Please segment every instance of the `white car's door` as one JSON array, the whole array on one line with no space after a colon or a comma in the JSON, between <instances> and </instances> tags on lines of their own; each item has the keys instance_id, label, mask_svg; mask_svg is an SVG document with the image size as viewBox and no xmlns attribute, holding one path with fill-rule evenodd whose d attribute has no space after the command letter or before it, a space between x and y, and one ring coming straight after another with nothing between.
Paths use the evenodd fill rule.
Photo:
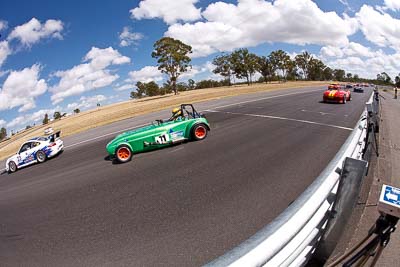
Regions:
<instances>
[{"instance_id":1,"label":"white car's door","mask_svg":"<svg viewBox=\"0 0 400 267\"><path fill-rule=\"evenodd\" d=\"M18 161L19 161L18 165L21 166L29 165L31 163L35 161L34 154L35 147L34 149L33 144L35 142L27 142L22 145L18 154Z\"/></svg>"}]
</instances>

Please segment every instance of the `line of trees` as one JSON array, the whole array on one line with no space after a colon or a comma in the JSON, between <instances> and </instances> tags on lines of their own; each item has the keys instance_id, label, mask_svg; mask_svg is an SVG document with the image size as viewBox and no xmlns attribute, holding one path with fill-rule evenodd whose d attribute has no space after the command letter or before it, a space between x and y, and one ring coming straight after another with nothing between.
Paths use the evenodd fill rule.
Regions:
<instances>
[{"instance_id":1,"label":"line of trees","mask_svg":"<svg viewBox=\"0 0 400 267\"><path fill-rule=\"evenodd\" d=\"M0 141L1 141L7 138L7 132L6 128L2 127L0 130Z\"/></svg>"},{"instance_id":2,"label":"line of trees","mask_svg":"<svg viewBox=\"0 0 400 267\"><path fill-rule=\"evenodd\" d=\"M212 62L215 67L213 73L221 75L224 79L222 81L208 80L203 80L196 82L191 79L186 82L178 82L178 78L192 67L190 64L191 60L192 47L178 40L168 37L164 37L155 42L152 57L157 59L158 69L169 76L168 81L161 86L154 82L144 83L146 82L136 82L137 91L131 91L130 98L140 98L146 96L164 95L173 92L176 94L181 91L223 86L229 86L233 84L237 84L236 79L241 83L246 83L249 85L255 82L263 82L267 83L273 81L284 82L290 80L296 80L325 81L331 80L347 82L366 82L378 84L394 84L388 74L384 72L377 75L377 79L362 79L357 74L347 73L342 69L332 69L319 59L315 58L306 51L297 55L292 59L289 54L282 50L272 51L269 55L261 56L252 53L246 48L237 49L231 53L223 53L215 57ZM396 83L400 84L400 74L396 79ZM259 79L255 79L258 75Z\"/></svg>"},{"instance_id":3,"label":"line of trees","mask_svg":"<svg viewBox=\"0 0 400 267\"><path fill-rule=\"evenodd\" d=\"M359 79L358 75L346 74L344 70L340 69L332 69L324 64L321 60L315 58L306 51L298 55L292 60L288 54L282 50L273 51L267 56L260 56L249 52L246 48L235 50L235 51L229 54L222 54L213 59L213 63L216 67L213 72L222 76L231 84L232 78L245 79L248 85L252 84L255 73L259 73L261 77L258 82L262 81L267 83L271 81L304 80L334 80L343 81L353 79Z\"/></svg>"}]
</instances>

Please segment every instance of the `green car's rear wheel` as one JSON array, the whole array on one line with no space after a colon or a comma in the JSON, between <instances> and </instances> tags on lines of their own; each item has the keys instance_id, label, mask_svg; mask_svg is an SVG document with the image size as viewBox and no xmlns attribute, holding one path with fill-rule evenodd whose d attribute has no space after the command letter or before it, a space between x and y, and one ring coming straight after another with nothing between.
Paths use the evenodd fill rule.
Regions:
<instances>
[{"instance_id":1,"label":"green car's rear wheel","mask_svg":"<svg viewBox=\"0 0 400 267\"><path fill-rule=\"evenodd\" d=\"M116 154L116 158L119 162L124 163L130 161L132 157L132 152L130 148L126 145L122 145L118 147L115 154Z\"/></svg>"},{"instance_id":2,"label":"green car's rear wheel","mask_svg":"<svg viewBox=\"0 0 400 267\"><path fill-rule=\"evenodd\" d=\"M197 140L196 141L205 139L207 136L208 131L206 125L205 125L201 123L199 124L194 125L192 129L191 130L191 136L193 140Z\"/></svg>"}]
</instances>

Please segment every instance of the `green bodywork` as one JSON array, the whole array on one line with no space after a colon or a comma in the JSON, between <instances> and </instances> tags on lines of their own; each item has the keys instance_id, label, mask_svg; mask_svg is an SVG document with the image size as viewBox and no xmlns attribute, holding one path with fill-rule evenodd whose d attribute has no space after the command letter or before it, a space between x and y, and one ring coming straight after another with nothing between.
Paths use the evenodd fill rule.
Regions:
<instances>
[{"instance_id":1,"label":"green bodywork","mask_svg":"<svg viewBox=\"0 0 400 267\"><path fill-rule=\"evenodd\" d=\"M210 129L208 121L202 116L200 115L193 118L188 116L182 117L178 119L164 122L160 121L151 124L147 126L123 133L117 136L107 144L106 149L108 153L111 157L114 157L118 147L122 145L127 145L133 153L139 153L164 147L187 140L191 140L192 136L192 127L197 124L204 124L208 130Z\"/></svg>"}]
</instances>

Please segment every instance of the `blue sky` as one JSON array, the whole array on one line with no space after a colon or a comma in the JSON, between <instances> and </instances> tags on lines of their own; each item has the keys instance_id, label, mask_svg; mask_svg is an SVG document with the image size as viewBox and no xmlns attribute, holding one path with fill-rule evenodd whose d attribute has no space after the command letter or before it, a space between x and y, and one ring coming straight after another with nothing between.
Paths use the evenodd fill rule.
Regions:
<instances>
[{"instance_id":1,"label":"blue sky","mask_svg":"<svg viewBox=\"0 0 400 267\"><path fill-rule=\"evenodd\" d=\"M14 1L1 2L0 11L0 126L16 131L34 123L40 123L45 113L53 114L55 110L70 113L75 107L84 110L95 108L97 102L105 104L127 100L137 81L155 81L161 84L167 78L158 72L151 54L153 43L163 36L178 38L193 47L192 71L181 78L183 81L191 78L195 80L210 78L219 79L212 72L212 59L220 53L244 47L259 55L268 55L272 50L283 49L293 56L306 50L333 68L340 68L363 77L374 77L383 70L394 76L400 71L400 22L399 17L400 1L391 0L373 1L345 0L314 1L310 0L274 0L205 1L197 0L90 1Z\"/></svg>"}]
</instances>

